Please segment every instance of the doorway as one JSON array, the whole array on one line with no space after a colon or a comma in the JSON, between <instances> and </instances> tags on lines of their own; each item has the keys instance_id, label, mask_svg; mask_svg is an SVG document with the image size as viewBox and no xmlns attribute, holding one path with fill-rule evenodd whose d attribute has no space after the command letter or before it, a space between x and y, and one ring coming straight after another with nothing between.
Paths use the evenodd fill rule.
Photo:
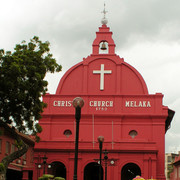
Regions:
<instances>
[{"instance_id":1,"label":"doorway","mask_svg":"<svg viewBox=\"0 0 180 180\"><path fill-rule=\"evenodd\" d=\"M84 180L99 180L99 164L95 162L90 162L92 163L87 164L84 169ZM101 180L103 180L103 169L101 165Z\"/></svg>"},{"instance_id":2,"label":"doorway","mask_svg":"<svg viewBox=\"0 0 180 180\"><path fill-rule=\"evenodd\" d=\"M15 178L17 179L15 180L21 180L23 175L22 172L23 171L18 171L10 169L7 169L6 178L7 180L11 180Z\"/></svg>"},{"instance_id":3,"label":"doorway","mask_svg":"<svg viewBox=\"0 0 180 180\"><path fill-rule=\"evenodd\" d=\"M52 168L48 169L48 173L54 175L54 177L61 177L66 179L66 168L64 164L58 161L53 162L51 163L51 167Z\"/></svg>"},{"instance_id":4,"label":"doorway","mask_svg":"<svg viewBox=\"0 0 180 180\"><path fill-rule=\"evenodd\" d=\"M124 165L121 171L121 180L131 180L137 176L137 175L141 176L141 170L137 164L133 163L129 163L125 165Z\"/></svg>"}]
</instances>

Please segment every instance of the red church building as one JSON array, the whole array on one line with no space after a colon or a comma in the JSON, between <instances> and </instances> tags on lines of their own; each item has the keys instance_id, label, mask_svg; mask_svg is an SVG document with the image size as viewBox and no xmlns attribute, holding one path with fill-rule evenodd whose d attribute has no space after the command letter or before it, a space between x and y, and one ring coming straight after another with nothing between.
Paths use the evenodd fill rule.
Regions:
<instances>
[{"instance_id":1,"label":"red church building","mask_svg":"<svg viewBox=\"0 0 180 180\"><path fill-rule=\"evenodd\" d=\"M99 155L99 144L97 138L104 135L103 150L108 150L107 171L107 180L127 180L132 179L136 176L139 175L146 179L165 179L164 169L165 149L165 134L173 118L174 112L163 105L163 93L149 94L146 83L140 73L115 53L115 44L112 38L112 33L107 25L105 17L92 45L92 54L79 63L69 69L61 79L55 94L47 94L43 97L43 101L48 105L43 113L40 121L43 131L40 136L42 140L35 145L35 167L33 176L35 180L45 172L58 176L63 177L67 180L72 180L74 171L75 136L76 132L75 109L72 104L73 99L77 97L82 97L84 101L84 106L81 111L81 117L79 131L78 171L77 174L78 180L98 180L99 167L98 163ZM105 179L105 159L102 162L102 178Z\"/></svg>"}]
</instances>

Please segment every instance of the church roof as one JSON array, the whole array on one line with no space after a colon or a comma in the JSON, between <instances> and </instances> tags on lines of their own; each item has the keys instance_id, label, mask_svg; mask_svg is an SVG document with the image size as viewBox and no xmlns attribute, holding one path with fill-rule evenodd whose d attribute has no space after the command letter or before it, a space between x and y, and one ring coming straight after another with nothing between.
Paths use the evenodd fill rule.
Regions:
<instances>
[{"instance_id":1,"label":"church roof","mask_svg":"<svg viewBox=\"0 0 180 180\"><path fill-rule=\"evenodd\" d=\"M96 33L96 37L92 45L92 54L79 63L74 66L67 71L61 80L59 84L57 89L56 94L61 95L94 95L98 94L107 95L148 95L148 90L146 84L143 78L139 72L133 67L124 61L124 59L119 57L115 52L115 45L110 28L106 24L102 24L102 25ZM105 45L106 47L105 51L100 48Z\"/></svg>"}]
</instances>

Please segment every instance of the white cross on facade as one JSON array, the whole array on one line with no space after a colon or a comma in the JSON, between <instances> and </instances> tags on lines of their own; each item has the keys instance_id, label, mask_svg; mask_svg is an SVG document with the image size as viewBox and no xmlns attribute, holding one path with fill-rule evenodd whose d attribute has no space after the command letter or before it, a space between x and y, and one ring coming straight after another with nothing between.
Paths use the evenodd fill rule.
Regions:
<instances>
[{"instance_id":1,"label":"white cross on facade","mask_svg":"<svg viewBox=\"0 0 180 180\"><path fill-rule=\"evenodd\" d=\"M101 64L101 69L99 70L93 70L93 74L100 74L100 90L104 90L104 74L110 74L113 72L110 70L104 70L104 64Z\"/></svg>"}]
</instances>

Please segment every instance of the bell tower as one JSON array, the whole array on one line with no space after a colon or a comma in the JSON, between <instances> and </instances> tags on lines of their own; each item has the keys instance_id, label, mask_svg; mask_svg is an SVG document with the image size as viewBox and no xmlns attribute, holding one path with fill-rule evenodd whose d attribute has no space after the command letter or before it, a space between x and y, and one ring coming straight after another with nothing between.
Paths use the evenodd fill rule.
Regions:
<instances>
[{"instance_id":1,"label":"bell tower","mask_svg":"<svg viewBox=\"0 0 180 180\"><path fill-rule=\"evenodd\" d=\"M104 54L111 54L111 55L115 54L115 44L113 39L112 38L112 32L110 32L110 28L105 25L109 22L108 21L106 17L107 10L106 12L105 7L105 3L104 5L104 10L102 12L104 15L101 21L102 25L102 27L99 27L99 31L97 32L96 33L96 38L93 43L93 49L92 53L93 55Z\"/></svg>"}]
</instances>

